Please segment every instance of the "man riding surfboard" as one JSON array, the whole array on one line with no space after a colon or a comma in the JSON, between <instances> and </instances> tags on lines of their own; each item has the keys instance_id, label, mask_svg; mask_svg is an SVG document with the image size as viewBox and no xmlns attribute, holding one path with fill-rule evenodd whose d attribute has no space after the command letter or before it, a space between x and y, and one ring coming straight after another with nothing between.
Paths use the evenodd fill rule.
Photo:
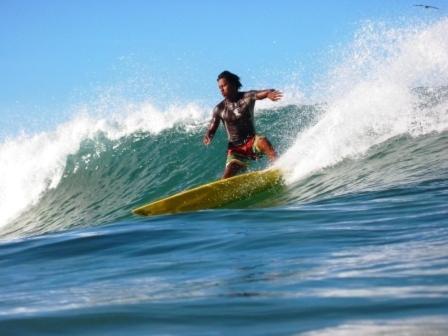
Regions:
<instances>
[{"instance_id":1,"label":"man riding surfboard","mask_svg":"<svg viewBox=\"0 0 448 336\"><path fill-rule=\"evenodd\" d=\"M235 175L247 166L249 160L255 160L265 153L271 162L276 159L277 155L269 140L264 136L256 133L254 122L254 109L256 100L262 100L267 98L273 101L277 101L282 98L283 94L275 89L261 90L255 90L244 92L239 91L242 85L238 76L228 71L224 71L218 75L218 86L224 99L214 108L209 126L203 140L205 146L210 144L221 121L224 123L228 138L228 144L226 166L224 171L223 178L227 178Z\"/></svg>"}]
</instances>

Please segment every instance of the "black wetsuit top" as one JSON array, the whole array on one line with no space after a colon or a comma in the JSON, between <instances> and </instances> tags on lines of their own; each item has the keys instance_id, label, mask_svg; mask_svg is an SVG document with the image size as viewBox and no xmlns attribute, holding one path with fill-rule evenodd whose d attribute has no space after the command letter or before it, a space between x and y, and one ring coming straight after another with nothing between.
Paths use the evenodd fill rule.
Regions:
<instances>
[{"instance_id":1,"label":"black wetsuit top","mask_svg":"<svg viewBox=\"0 0 448 336\"><path fill-rule=\"evenodd\" d=\"M245 142L249 138L255 135L254 116L254 109L257 91L251 91L247 92L239 92L237 101L233 102L227 99L223 100L214 108L212 117L207 134L212 139L218 127L221 120L222 120L226 129L228 138L229 144L234 145L239 145Z\"/></svg>"}]
</instances>

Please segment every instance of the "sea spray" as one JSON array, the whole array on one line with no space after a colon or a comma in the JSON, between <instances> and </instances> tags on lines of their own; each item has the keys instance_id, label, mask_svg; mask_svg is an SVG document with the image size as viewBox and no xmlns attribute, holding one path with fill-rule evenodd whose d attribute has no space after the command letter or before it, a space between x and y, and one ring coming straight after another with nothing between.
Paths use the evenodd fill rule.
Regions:
<instances>
[{"instance_id":1,"label":"sea spray","mask_svg":"<svg viewBox=\"0 0 448 336\"><path fill-rule=\"evenodd\" d=\"M278 162L288 173L288 182L294 182L315 171L335 164L346 158L352 158L363 154L371 147L401 134L421 135L436 131L446 130L448 126L447 100L440 101L434 106L423 107L413 89L421 86L431 88L436 91L442 91L448 80L448 19L443 19L434 23L403 28L389 28L383 24L368 23L358 32L352 45L343 49L344 59L337 64L325 81L316 86L320 91L318 95L326 104L326 111L317 124L298 135L294 144Z\"/></svg>"}]
</instances>

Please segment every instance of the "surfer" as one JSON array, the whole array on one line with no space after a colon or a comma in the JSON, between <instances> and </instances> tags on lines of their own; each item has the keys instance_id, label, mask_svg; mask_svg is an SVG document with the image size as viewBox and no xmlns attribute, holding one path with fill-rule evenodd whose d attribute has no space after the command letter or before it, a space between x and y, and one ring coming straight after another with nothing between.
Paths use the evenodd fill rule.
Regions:
<instances>
[{"instance_id":1,"label":"surfer","mask_svg":"<svg viewBox=\"0 0 448 336\"><path fill-rule=\"evenodd\" d=\"M269 140L264 136L256 133L254 123L254 108L256 100L262 100L267 98L273 101L277 101L282 98L283 94L275 89L261 90L256 90L244 92L239 91L242 85L238 76L228 71L223 71L217 78L219 90L224 98L214 109L208 129L204 137L203 141L206 146L210 144L221 121L222 121L227 132L228 140L227 158L223 178L227 178L235 175L243 169L247 167L249 160L255 160L265 153L271 162L276 159L277 155Z\"/></svg>"}]
</instances>

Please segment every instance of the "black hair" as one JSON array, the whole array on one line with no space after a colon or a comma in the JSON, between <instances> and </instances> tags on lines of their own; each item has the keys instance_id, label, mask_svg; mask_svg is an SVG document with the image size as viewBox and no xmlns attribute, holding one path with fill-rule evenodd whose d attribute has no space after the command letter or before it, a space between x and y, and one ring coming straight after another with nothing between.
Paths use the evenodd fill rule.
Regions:
<instances>
[{"instance_id":1,"label":"black hair","mask_svg":"<svg viewBox=\"0 0 448 336\"><path fill-rule=\"evenodd\" d=\"M232 85L233 85L239 90L242 86L239 76L238 76L235 74L231 73L231 72L226 70L226 71L221 72L218 76L217 81L218 81L223 78L227 81Z\"/></svg>"}]
</instances>

